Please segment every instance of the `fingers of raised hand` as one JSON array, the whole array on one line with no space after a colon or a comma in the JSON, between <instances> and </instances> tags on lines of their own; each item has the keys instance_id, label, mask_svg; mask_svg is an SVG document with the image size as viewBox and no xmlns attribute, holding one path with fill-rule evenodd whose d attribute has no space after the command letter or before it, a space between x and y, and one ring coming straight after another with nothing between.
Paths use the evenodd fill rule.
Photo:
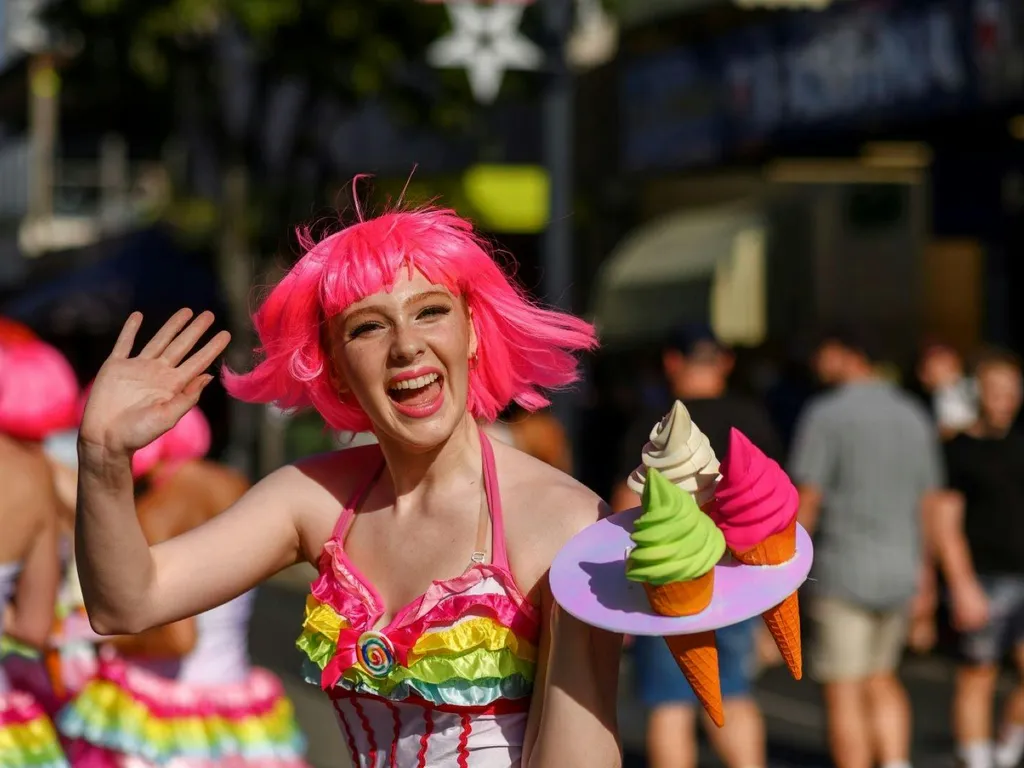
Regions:
<instances>
[{"instance_id":1,"label":"fingers of raised hand","mask_svg":"<svg viewBox=\"0 0 1024 768\"><path fill-rule=\"evenodd\" d=\"M214 314L206 310L195 318L169 343L159 356L164 361L173 366L177 366L214 323Z\"/></svg>"},{"instance_id":2,"label":"fingers of raised hand","mask_svg":"<svg viewBox=\"0 0 1024 768\"><path fill-rule=\"evenodd\" d=\"M134 344L137 333L141 325L143 317L141 313L137 312L133 312L127 319L120 332L111 353L111 357L127 358L130 354Z\"/></svg>"},{"instance_id":3,"label":"fingers of raised hand","mask_svg":"<svg viewBox=\"0 0 1024 768\"><path fill-rule=\"evenodd\" d=\"M189 410L198 403L201 393L214 377L208 374L204 374L194 378L186 385L182 391L169 401L168 405L173 409L176 418L180 418Z\"/></svg>"},{"instance_id":4,"label":"fingers of raised hand","mask_svg":"<svg viewBox=\"0 0 1024 768\"><path fill-rule=\"evenodd\" d=\"M191 309L183 308L174 314L160 329L141 350L138 357L143 358L155 358L163 354L168 347L188 324L193 314Z\"/></svg>"},{"instance_id":5,"label":"fingers of raised hand","mask_svg":"<svg viewBox=\"0 0 1024 768\"><path fill-rule=\"evenodd\" d=\"M226 331L220 331L200 349L189 357L176 369L186 380L190 382L204 372L223 353L231 339L230 333Z\"/></svg>"}]
</instances>

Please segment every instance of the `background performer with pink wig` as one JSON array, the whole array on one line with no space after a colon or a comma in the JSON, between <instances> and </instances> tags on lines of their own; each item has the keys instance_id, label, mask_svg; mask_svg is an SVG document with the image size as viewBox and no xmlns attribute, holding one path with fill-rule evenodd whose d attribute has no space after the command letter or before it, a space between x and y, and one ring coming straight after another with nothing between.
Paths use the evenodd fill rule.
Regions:
<instances>
[{"instance_id":1,"label":"background performer with pink wig","mask_svg":"<svg viewBox=\"0 0 1024 768\"><path fill-rule=\"evenodd\" d=\"M267 671L250 667L247 637L254 593L249 592L202 614L133 635L117 636L104 645L97 675L63 711L58 719L62 735L73 743L69 750L76 768L165 765L175 768L301 768L304 741L294 720L293 709L277 679ZM136 479L138 519L150 545L157 544L195 528L228 508L246 492L250 484L236 472L204 458L211 444L210 426L199 408L192 408L170 430L132 456L132 472Z\"/></svg>"},{"instance_id":2,"label":"background performer with pink wig","mask_svg":"<svg viewBox=\"0 0 1024 768\"><path fill-rule=\"evenodd\" d=\"M568 386L578 377L575 354L597 345L592 327L576 317L536 306L496 265L469 223L447 210L394 212L361 221L317 242L305 236L305 254L273 290L254 318L261 345L254 370L224 376L230 392L242 399L286 408L315 407L333 430L373 431L379 443L309 458L270 474L224 513L183 535L150 547L137 520L132 491L131 454L171 428L195 403L211 376L206 372L229 342L225 331L194 352L214 318L181 311L137 351L135 340L141 316L130 317L94 385L80 431L79 569L92 623L102 633L133 633L174 622L232 600L292 563L305 561L319 566L298 644L306 657L307 676L331 698L347 751L358 766L601 768L621 765L615 708L621 638L586 626L555 607L546 576L553 558L570 537L605 514L603 502L563 472L486 437L477 421L489 422L513 400L529 410L547 404L543 390Z\"/></svg>"},{"instance_id":3,"label":"background performer with pink wig","mask_svg":"<svg viewBox=\"0 0 1024 768\"><path fill-rule=\"evenodd\" d=\"M74 424L79 389L73 371L61 354L21 326L0 318L0 471L5 492L0 495L0 635L28 650L29 657L17 656L9 666L38 682L43 693L49 693L48 679L39 659L50 635L60 574L58 535L60 509L51 467L40 446L48 434ZM0 668L0 765L9 768L64 768L67 764L57 736L40 700L29 691L16 689L3 664Z\"/></svg>"}]
</instances>

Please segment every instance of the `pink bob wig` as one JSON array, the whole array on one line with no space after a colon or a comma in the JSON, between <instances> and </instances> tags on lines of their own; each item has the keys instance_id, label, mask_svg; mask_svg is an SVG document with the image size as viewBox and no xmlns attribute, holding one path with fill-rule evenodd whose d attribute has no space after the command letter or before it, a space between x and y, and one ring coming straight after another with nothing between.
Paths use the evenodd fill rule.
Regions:
<instances>
[{"instance_id":1,"label":"pink bob wig","mask_svg":"<svg viewBox=\"0 0 1024 768\"><path fill-rule=\"evenodd\" d=\"M245 374L224 370L224 384L229 393L243 401L274 404L286 410L314 407L332 429L362 433L373 428L368 417L354 400L340 398L329 378L330 364L320 333L326 322L354 303L377 292L391 290L402 271L422 273L428 280L463 298L471 313L478 341L476 364L470 369L467 408L474 418L490 422L512 401L531 411L549 404L542 390L560 389L579 379L576 353L598 346L593 326L572 315L540 307L527 297L495 262L469 222L449 210L429 208L394 212L361 221L315 243L307 228L298 232L304 254L273 290L253 317L260 344L255 369Z\"/></svg>"},{"instance_id":2,"label":"pink bob wig","mask_svg":"<svg viewBox=\"0 0 1024 768\"><path fill-rule=\"evenodd\" d=\"M145 476L161 463L179 463L202 458L210 451L212 437L209 422L198 407L193 407L167 432L134 453L132 459L132 474L135 479ZM79 412L83 413L92 387L91 381L84 391L79 403Z\"/></svg>"},{"instance_id":3,"label":"pink bob wig","mask_svg":"<svg viewBox=\"0 0 1024 768\"><path fill-rule=\"evenodd\" d=\"M55 348L39 339L26 326L0 317L0 432L20 440L41 441L54 432L75 428L78 423L78 402L80 389L75 372L65 357Z\"/></svg>"}]
</instances>

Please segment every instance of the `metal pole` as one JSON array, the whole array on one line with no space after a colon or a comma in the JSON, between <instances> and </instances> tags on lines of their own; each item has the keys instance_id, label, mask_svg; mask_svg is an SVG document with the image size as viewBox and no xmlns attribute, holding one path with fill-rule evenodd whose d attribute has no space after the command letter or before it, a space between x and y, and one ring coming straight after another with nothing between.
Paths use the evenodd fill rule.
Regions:
<instances>
[{"instance_id":1,"label":"metal pole","mask_svg":"<svg viewBox=\"0 0 1024 768\"><path fill-rule=\"evenodd\" d=\"M549 74L542 101L543 145L544 163L549 173L550 193L550 220L542 241L542 284L546 301L566 311L572 311L573 247L572 212L574 168L572 151L574 136L574 100L572 75L566 59L566 42L572 30L574 0L540 0L548 42ZM575 460L577 455L577 419L573 392L555 395L552 410L565 429Z\"/></svg>"},{"instance_id":2,"label":"metal pole","mask_svg":"<svg viewBox=\"0 0 1024 768\"><path fill-rule=\"evenodd\" d=\"M49 220L53 213L56 147L57 143L59 96L59 77L55 69L52 57L47 53L38 53L30 57L28 70L29 86L29 138L31 150L31 168L29 182L28 220L49 225Z\"/></svg>"}]
</instances>

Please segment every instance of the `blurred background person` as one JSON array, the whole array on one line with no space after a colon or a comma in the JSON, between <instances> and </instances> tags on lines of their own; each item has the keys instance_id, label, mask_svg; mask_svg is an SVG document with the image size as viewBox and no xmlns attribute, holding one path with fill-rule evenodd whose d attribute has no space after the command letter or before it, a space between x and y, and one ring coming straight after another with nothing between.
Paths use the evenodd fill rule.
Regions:
<instances>
[{"instance_id":1,"label":"blurred background person","mask_svg":"<svg viewBox=\"0 0 1024 768\"><path fill-rule=\"evenodd\" d=\"M40 483L36 493L53 504L58 576L60 582L71 559L76 477L74 472L51 456L50 447L62 434L73 433L78 417L79 385L71 365L58 350L41 340L27 327L5 318L0 319L0 431L31 455L45 473L46 485L42 484L43 474L32 474ZM50 627L46 642L36 645L24 644L9 628L0 639L3 667L11 685L33 695L52 716L59 708L62 695L62 656L53 645L54 631L59 623L64 589L59 587L56 604L48 602ZM13 626L20 610L37 610L33 607L19 605L9 610L8 628Z\"/></svg>"},{"instance_id":2,"label":"blurred background person","mask_svg":"<svg viewBox=\"0 0 1024 768\"><path fill-rule=\"evenodd\" d=\"M941 437L945 440L974 425L978 417L978 395L976 381L965 374L963 361L958 351L951 346L940 341L933 341L925 345L918 363L917 376L929 399L931 408Z\"/></svg>"},{"instance_id":3,"label":"blurred background person","mask_svg":"<svg viewBox=\"0 0 1024 768\"><path fill-rule=\"evenodd\" d=\"M0 475L4 488L0 509L0 630L13 641L35 651L44 648L50 633L59 578L59 558L57 548L57 498L51 484L49 469L43 457L26 449L5 435L0 435ZM64 765L63 754L55 732L41 703L27 691L15 689L4 668L0 665L0 765L16 768L43 765L54 768Z\"/></svg>"},{"instance_id":4,"label":"blurred background person","mask_svg":"<svg viewBox=\"0 0 1024 768\"><path fill-rule=\"evenodd\" d=\"M563 427L554 415L548 410L528 412L513 403L495 422L484 426L485 431L492 437L516 448L564 472L571 474L573 468L572 453Z\"/></svg>"},{"instance_id":5,"label":"blurred background person","mask_svg":"<svg viewBox=\"0 0 1024 768\"><path fill-rule=\"evenodd\" d=\"M912 603L923 586L922 520L924 502L943 482L936 432L925 412L913 399L877 374L868 342L848 329L823 334L812 355L812 366L822 383L834 388L809 402L797 429L789 469L800 493L799 522L816 537L815 557L809 589L808 613L811 621L810 666L812 677L823 684L831 755L839 768L907 768L910 756L911 714L908 698L896 674L905 643Z\"/></svg>"},{"instance_id":6,"label":"blurred background person","mask_svg":"<svg viewBox=\"0 0 1024 768\"><path fill-rule=\"evenodd\" d=\"M638 698L649 708L647 743L650 764L656 768L692 768L697 762L696 713L700 709L705 729L716 752L729 768L755 768L766 764L764 722L751 690L756 665L755 634L764 625L759 618L716 631L716 638L726 726L720 729L711 724L661 637L636 637L631 644ZM765 411L755 402L729 393L727 384L733 365L732 352L717 340L709 327L700 324L683 326L670 335L662 354L663 371L672 397L683 401L694 421L707 436L716 455L721 459L729 444L730 429L738 428L773 459L781 459L782 447ZM664 407L650 408L629 429L623 446L619 480L613 491L612 505L615 512L637 506L641 500L624 482L637 465L653 425L664 417Z\"/></svg>"},{"instance_id":7,"label":"blurred background person","mask_svg":"<svg viewBox=\"0 0 1024 768\"><path fill-rule=\"evenodd\" d=\"M58 542L61 509L50 465L39 446L50 432L66 427L74 418L78 385L69 364L58 352L22 327L0 318L0 483L4 489L0 497L0 633L6 640L6 645L21 650L0 666L0 765L17 768L41 765L54 768L65 765L63 753L45 707L48 702L17 686L18 678L26 675L43 681L42 694L49 693L45 672L38 660L48 641L53 621L60 573Z\"/></svg>"},{"instance_id":8,"label":"blurred background person","mask_svg":"<svg viewBox=\"0 0 1024 768\"><path fill-rule=\"evenodd\" d=\"M62 735L74 744L70 750L77 764L115 768L166 765L176 768L241 767L272 764L276 768L303 767L304 742L280 683L270 672L250 666L247 637L254 592L249 592L209 612L135 635L105 639L97 675L62 712L58 720ZM194 407L170 431L133 455L132 471L136 479L137 506L140 522L150 545L165 541L188 531L219 515L245 493L250 483L233 470L204 458L210 448L210 428L200 409Z\"/></svg>"},{"instance_id":9,"label":"blurred background person","mask_svg":"<svg viewBox=\"0 0 1024 768\"><path fill-rule=\"evenodd\" d=\"M934 528L939 559L948 588L953 625L960 633L961 664L957 670L953 717L958 759L966 768L1007 768L1017 765L1024 754L1024 687L1019 679L1005 705L997 746L993 747L993 711L1000 660L1010 651L1018 673L1024 673L1024 438L1011 429L1021 407L1022 391L1021 363L1015 355L995 348L982 351L973 367L979 394L979 413L977 421L946 444L948 483L952 490L937 511Z\"/></svg>"}]
</instances>

